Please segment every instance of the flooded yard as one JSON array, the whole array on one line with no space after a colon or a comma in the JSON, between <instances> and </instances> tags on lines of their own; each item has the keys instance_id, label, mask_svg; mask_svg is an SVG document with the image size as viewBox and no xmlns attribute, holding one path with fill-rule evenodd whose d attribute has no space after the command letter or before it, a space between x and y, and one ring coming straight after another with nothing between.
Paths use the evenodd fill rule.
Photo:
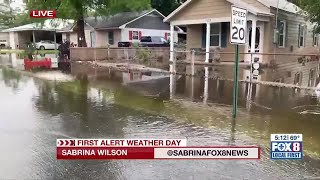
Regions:
<instances>
[{"instance_id":1,"label":"flooded yard","mask_svg":"<svg viewBox=\"0 0 320 180\"><path fill-rule=\"evenodd\" d=\"M233 67L216 67L208 68L198 66L196 70L196 76L166 75L157 73L123 72L98 68L94 69L86 68L85 76L80 69L71 70L71 74L76 79L68 82L47 81L27 76L6 67L0 68L0 120L0 137L3 148L0 148L0 174L3 179L120 179L146 180L153 179L165 180L176 179L182 180L223 179L268 179L272 180L305 179L320 177L320 98L315 90L300 89L262 85L243 82L239 84L239 115L236 120L232 120L232 81L226 80L233 78ZM257 161L185 160L137 161L56 161L56 138L187 138L188 144L196 146L257 145L261 147L261 160ZM304 66L299 65L295 68L278 67L278 69L265 69L257 78L261 80L314 87L319 83L319 64L313 62ZM304 156L303 160L285 161L270 161L270 137L271 133L290 133L303 134L303 146ZM19 59L14 60L10 57L0 56L1 64L15 68L14 63L19 64ZM247 79L248 69L241 69L240 79ZM188 75L189 67L184 67L182 71Z\"/></svg>"}]
</instances>

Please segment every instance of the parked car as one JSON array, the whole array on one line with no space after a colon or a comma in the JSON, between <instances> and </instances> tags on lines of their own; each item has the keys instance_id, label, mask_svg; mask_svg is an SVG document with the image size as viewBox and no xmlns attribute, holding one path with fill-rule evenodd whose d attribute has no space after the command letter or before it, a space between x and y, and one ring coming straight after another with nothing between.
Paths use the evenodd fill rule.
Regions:
<instances>
[{"instance_id":1,"label":"parked car","mask_svg":"<svg viewBox=\"0 0 320 180\"><path fill-rule=\"evenodd\" d=\"M142 47L169 47L170 45L170 44L164 37L158 36L142 36L140 40L139 46Z\"/></svg>"},{"instance_id":2,"label":"parked car","mask_svg":"<svg viewBox=\"0 0 320 180\"><path fill-rule=\"evenodd\" d=\"M8 47L8 44L6 40L0 40L0 48L4 48Z\"/></svg>"},{"instance_id":3,"label":"parked car","mask_svg":"<svg viewBox=\"0 0 320 180\"><path fill-rule=\"evenodd\" d=\"M43 50L48 49L59 49L57 48L61 45L57 43L55 48L55 43L53 41L47 40L42 40L42 41L35 43L37 49Z\"/></svg>"},{"instance_id":4,"label":"parked car","mask_svg":"<svg viewBox=\"0 0 320 180\"><path fill-rule=\"evenodd\" d=\"M118 47L131 47L132 45L132 43L130 42L118 42Z\"/></svg>"}]
</instances>

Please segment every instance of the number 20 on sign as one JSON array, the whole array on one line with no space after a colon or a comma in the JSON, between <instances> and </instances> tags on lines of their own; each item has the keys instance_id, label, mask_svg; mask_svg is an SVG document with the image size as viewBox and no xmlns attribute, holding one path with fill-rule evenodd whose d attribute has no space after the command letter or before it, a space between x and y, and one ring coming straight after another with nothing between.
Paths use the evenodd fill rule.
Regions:
<instances>
[{"instance_id":1,"label":"number 20 on sign","mask_svg":"<svg viewBox=\"0 0 320 180\"><path fill-rule=\"evenodd\" d=\"M246 42L246 37L247 19L247 10L237 7L233 6L230 8L232 8L231 29L231 43L234 44L245 44Z\"/></svg>"}]
</instances>

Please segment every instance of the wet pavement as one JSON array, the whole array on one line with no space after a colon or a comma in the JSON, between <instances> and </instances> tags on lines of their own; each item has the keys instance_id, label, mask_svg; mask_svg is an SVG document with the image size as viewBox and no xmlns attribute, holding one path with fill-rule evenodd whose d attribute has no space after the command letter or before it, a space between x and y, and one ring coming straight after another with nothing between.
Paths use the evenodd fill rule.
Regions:
<instances>
[{"instance_id":1,"label":"wet pavement","mask_svg":"<svg viewBox=\"0 0 320 180\"><path fill-rule=\"evenodd\" d=\"M0 174L3 179L117 179L147 180L152 179L168 180L173 179L185 180L220 179L284 179L307 179L313 177L320 177L320 100L314 91L240 83L239 96L239 115L236 121L231 119L232 105L232 81L220 80L212 78L177 76L166 77L159 82L153 78L147 78L145 74L107 71L102 75L96 72L92 73L91 78L74 74L79 79L71 82L52 82L26 76L6 68L0 68L0 139L2 143L0 150ZM259 145L262 149L261 161L182 160L168 161L60 161L56 160L55 144L56 138L188 138L188 145L210 146L221 145ZM287 161L271 161L269 157L270 133L303 133L304 156L303 160ZM314 73L314 77L303 72L303 77L310 77L313 83L307 78L297 78L294 71L289 78L287 72L282 73L278 68L278 75L272 70L274 75L260 78L268 78L274 81L281 79L286 83L299 79L297 83L316 86L318 80L319 70ZM213 77L232 77L232 68L215 68L206 73ZM206 69L198 66L199 77ZM10 65L11 62L0 58L2 64ZM240 76L246 78L245 69ZM126 83L141 79L139 83ZM317 65L309 65L313 67L317 70ZM145 91L140 91L143 86Z\"/></svg>"}]
</instances>

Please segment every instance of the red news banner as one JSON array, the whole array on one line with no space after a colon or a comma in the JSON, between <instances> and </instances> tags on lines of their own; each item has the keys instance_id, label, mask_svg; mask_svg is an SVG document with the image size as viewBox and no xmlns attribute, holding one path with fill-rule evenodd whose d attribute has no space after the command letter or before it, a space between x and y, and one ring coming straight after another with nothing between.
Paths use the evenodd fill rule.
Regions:
<instances>
[{"instance_id":1,"label":"red news banner","mask_svg":"<svg viewBox=\"0 0 320 180\"><path fill-rule=\"evenodd\" d=\"M259 147L248 146L244 147L187 147L187 139L57 139L57 159L63 160L88 159L127 159L201 159L260 159L260 151Z\"/></svg>"}]
</instances>

